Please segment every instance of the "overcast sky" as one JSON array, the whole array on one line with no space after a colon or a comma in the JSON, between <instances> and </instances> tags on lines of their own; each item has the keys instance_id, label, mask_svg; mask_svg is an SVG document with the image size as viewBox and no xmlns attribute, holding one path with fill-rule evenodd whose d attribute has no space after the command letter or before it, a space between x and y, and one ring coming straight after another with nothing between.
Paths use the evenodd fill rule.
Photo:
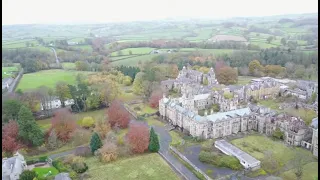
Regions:
<instances>
[{"instance_id":1,"label":"overcast sky","mask_svg":"<svg viewBox=\"0 0 320 180\"><path fill-rule=\"evenodd\" d=\"M2 0L2 24L28 24L35 23L40 24L63 23L71 23L69 22L79 23L83 22L86 23L130 21L141 20L149 20L162 19L171 17L216 18L223 18L243 16L264 16L290 14L311 13L318 13L318 0L159 0L83 0Z\"/></svg>"}]
</instances>

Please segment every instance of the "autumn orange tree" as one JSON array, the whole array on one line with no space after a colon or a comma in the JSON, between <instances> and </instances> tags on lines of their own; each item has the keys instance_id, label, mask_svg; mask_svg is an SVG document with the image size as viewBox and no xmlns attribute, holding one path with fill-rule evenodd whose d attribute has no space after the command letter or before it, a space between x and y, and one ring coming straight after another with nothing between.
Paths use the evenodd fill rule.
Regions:
<instances>
[{"instance_id":1,"label":"autumn orange tree","mask_svg":"<svg viewBox=\"0 0 320 180\"><path fill-rule=\"evenodd\" d=\"M153 108L157 108L159 105L159 100L162 98L163 94L161 90L156 90L154 91L153 91L149 99L149 105Z\"/></svg>"},{"instance_id":2,"label":"autumn orange tree","mask_svg":"<svg viewBox=\"0 0 320 180\"><path fill-rule=\"evenodd\" d=\"M51 121L51 128L50 130L54 129L57 135L58 139L65 142L71 139L72 133L75 131L76 127L75 119L73 115L67 110L66 109L62 109L57 111Z\"/></svg>"},{"instance_id":3,"label":"autumn orange tree","mask_svg":"<svg viewBox=\"0 0 320 180\"><path fill-rule=\"evenodd\" d=\"M110 127L118 126L121 128L127 128L130 120L130 116L128 111L124 108L123 104L118 100L114 100L111 104L111 106L107 109L107 113L110 125L112 126Z\"/></svg>"},{"instance_id":4,"label":"autumn orange tree","mask_svg":"<svg viewBox=\"0 0 320 180\"><path fill-rule=\"evenodd\" d=\"M150 139L149 133L149 129L146 125L138 123L131 123L129 129L127 136L131 151L134 153L141 153L145 152L148 148L149 144L149 137Z\"/></svg>"},{"instance_id":5,"label":"autumn orange tree","mask_svg":"<svg viewBox=\"0 0 320 180\"><path fill-rule=\"evenodd\" d=\"M13 153L21 147L21 145L18 141L17 139L18 135L18 129L19 131L18 125L16 121L10 120L8 124L7 122L3 127L2 132L2 151L11 154Z\"/></svg>"},{"instance_id":6,"label":"autumn orange tree","mask_svg":"<svg viewBox=\"0 0 320 180\"><path fill-rule=\"evenodd\" d=\"M230 84L234 84L238 81L238 77L237 70L232 68L228 66L225 66L221 68L217 71L217 79L219 83L228 85Z\"/></svg>"}]
</instances>

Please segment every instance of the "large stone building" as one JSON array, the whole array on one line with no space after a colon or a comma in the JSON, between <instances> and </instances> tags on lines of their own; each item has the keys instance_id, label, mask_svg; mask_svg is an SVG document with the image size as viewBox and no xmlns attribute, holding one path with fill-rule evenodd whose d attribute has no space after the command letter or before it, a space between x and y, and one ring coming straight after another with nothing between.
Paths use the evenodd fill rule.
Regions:
<instances>
[{"instance_id":1,"label":"large stone building","mask_svg":"<svg viewBox=\"0 0 320 180\"><path fill-rule=\"evenodd\" d=\"M164 91L166 91L170 90L174 88L178 90L180 92L182 87L187 84L190 85L196 85L201 86L206 78L207 82L208 80L208 86L219 84L216 78L215 73L213 68L211 68L209 72L206 74L203 73L184 66L182 70L179 73L177 78L176 79L172 79L166 80L161 82L161 85Z\"/></svg>"},{"instance_id":2,"label":"large stone building","mask_svg":"<svg viewBox=\"0 0 320 180\"><path fill-rule=\"evenodd\" d=\"M189 107L184 107L184 104L179 101L179 99L174 99L163 97L159 103L159 110L161 117L174 126L179 127L181 130L189 132L192 136L206 139L211 138L219 138L246 131L252 130L269 135L272 135L274 131L278 128L284 133L284 139L287 144L296 146L300 146L302 142L309 132L308 129L303 120L298 118L289 116L285 114L277 114L268 108L250 105L249 107L223 112L212 114L210 113L204 116L199 115Z\"/></svg>"},{"instance_id":3,"label":"large stone building","mask_svg":"<svg viewBox=\"0 0 320 180\"><path fill-rule=\"evenodd\" d=\"M245 99L248 99L253 98L258 100L259 99L263 99L272 98L276 96L277 96L280 91L280 84L273 79L274 78L264 77L266 78L262 78L261 81L257 82L253 82L250 84L245 86Z\"/></svg>"}]
</instances>

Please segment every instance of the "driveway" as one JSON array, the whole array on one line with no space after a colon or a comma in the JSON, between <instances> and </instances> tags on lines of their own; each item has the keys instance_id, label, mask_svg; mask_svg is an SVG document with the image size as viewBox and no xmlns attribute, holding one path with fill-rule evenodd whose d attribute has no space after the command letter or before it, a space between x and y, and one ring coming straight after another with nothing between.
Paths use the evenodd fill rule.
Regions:
<instances>
[{"instance_id":1,"label":"driveway","mask_svg":"<svg viewBox=\"0 0 320 180\"><path fill-rule=\"evenodd\" d=\"M186 178L190 180L198 180L198 178L188 169L177 159L169 152L169 146L171 141L171 137L169 133L166 131L164 127L154 126L152 126L157 134L160 136L160 149L159 151L172 166L181 174Z\"/></svg>"}]
</instances>

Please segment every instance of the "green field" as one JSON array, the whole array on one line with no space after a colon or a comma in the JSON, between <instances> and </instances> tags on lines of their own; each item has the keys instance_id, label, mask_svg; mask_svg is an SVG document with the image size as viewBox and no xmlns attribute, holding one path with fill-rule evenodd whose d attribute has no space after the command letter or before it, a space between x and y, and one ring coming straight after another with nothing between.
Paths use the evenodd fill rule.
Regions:
<instances>
[{"instance_id":1,"label":"green field","mask_svg":"<svg viewBox=\"0 0 320 180\"><path fill-rule=\"evenodd\" d=\"M155 48L144 47L142 48L129 48L121 50L123 56L124 55L130 55L129 52L130 50L132 53L132 55L143 54L148 54ZM115 52L114 52L110 55L113 56L118 56L119 52L119 51Z\"/></svg>"},{"instance_id":2,"label":"green field","mask_svg":"<svg viewBox=\"0 0 320 180\"><path fill-rule=\"evenodd\" d=\"M74 70L76 68L75 63L74 63L64 62L66 63L62 63L62 67L65 69L72 70L70 69Z\"/></svg>"},{"instance_id":3,"label":"green field","mask_svg":"<svg viewBox=\"0 0 320 180\"><path fill-rule=\"evenodd\" d=\"M92 47L89 45L77 45L73 46L69 46L75 48L79 48L83 50L92 51Z\"/></svg>"},{"instance_id":4,"label":"green field","mask_svg":"<svg viewBox=\"0 0 320 180\"><path fill-rule=\"evenodd\" d=\"M12 67L2 67L2 78L4 78L11 77L13 74L13 72L17 72L18 70L19 69L15 66L10 66Z\"/></svg>"},{"instance_id":5,"label":"green field","mask_svg":"<svg viewBox=\"0 0 320 180\"><path fill-rule=\"evenodd\" d=\"M287 147L283 142L279 141L274 141L269 138L265 136L259 135L251 135L243 138L233 140L230 142L239 148L244 151L261 161L262 165L262 169L263 169L268 172L273 171L279 171L282 167L286 166L289 168L293 168L289 166L293 164L291 163L295 156L295 153L299 152L303 153L304 157L307 162L312 162L317 160L315 158L310 151L301 148ZM265 162L264 155L264 151L268 151L272 152L273 158L278 162L279 166L277 169L272 169L263 166L264 160Z\"/></svg>"},{"instance_id":6,"label":"green field","mask_svg":"<svg viewBox=\"0 0 320 180\"><path fill-rule=\"evenodd\" d=\"M157 56L157 54L147 54L149 55L144 55L130 58L122 60L112 62L111 64L114 66L128 65L133 66L138 66L139 61L141 61L143 63L145 61L151 61L153 57Z\"/></svg>"},{"instance_id":7,"label":"green field","mask_svg":"<svg viewBox=\"0 0 320 180\"><path fill-rule=\"evenodd\" d=\"M139 155L132 157L118 160L114 162L108 163L101 163L97 158L93 157L87 158L86 162L89 168L88 173L90 176L89 180L106 180L104 179L117 180L135 179L142 180L150 180L148 179L157 180L167 179L174 180L178 180L179 178L166 162L166 161L161 158L159 154L155 153L149 154Z\"/></svg>"},{"instance_id":8,"label":"green field","mask_svg":"<svg viewBox=\"0 0 320 180\"><path fill-rule=\"evenodd\" d=\"M75 71L55 70L46 70L37 72L34 73L24 74L19 83L16 89L16 90L20 89L23 91L33 89L35 89L41 86L46 86L52 88L54 88L57 82L62 81L63 81L69 84L75 84L76 80L76 76L78 73L82 73L87 74L92 73L94 72L83 72Z\"/></svg>"}]
</instances>

